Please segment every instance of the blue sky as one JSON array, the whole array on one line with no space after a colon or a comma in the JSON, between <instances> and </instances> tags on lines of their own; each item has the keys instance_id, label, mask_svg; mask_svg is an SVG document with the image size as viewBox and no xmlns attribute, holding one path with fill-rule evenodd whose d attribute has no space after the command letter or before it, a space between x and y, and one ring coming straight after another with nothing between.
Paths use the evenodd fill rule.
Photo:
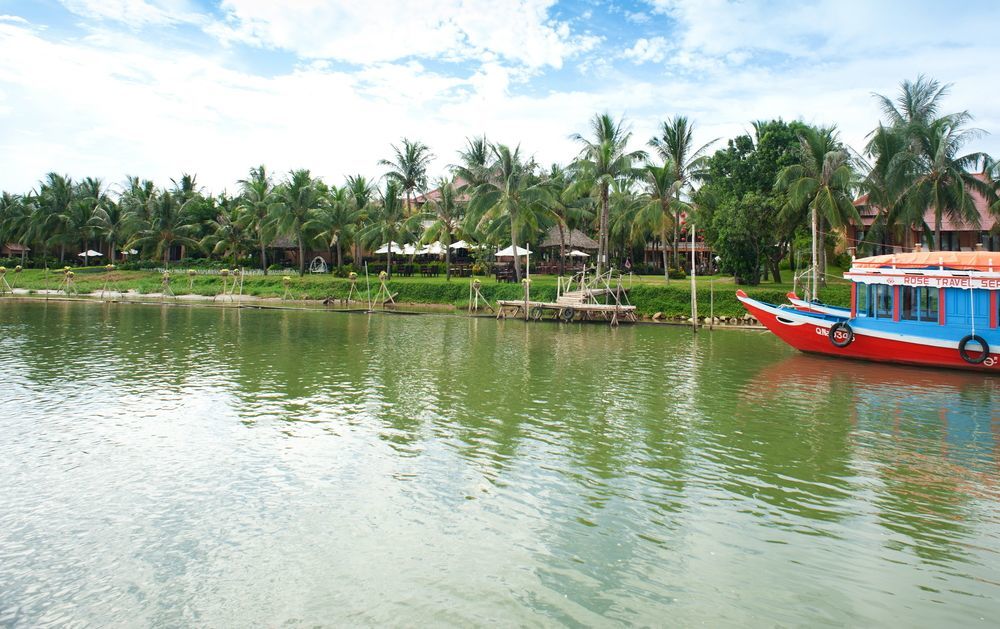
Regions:
<instances>
[{"instance_id":1,"label":"blue sky","mask_svg":"<svg viewBox=\"0 0 1000 629\"><path fill-rule=\"evenodd\" d=\"M894 94L900 81L922 73L955 85L945 105L952 110L969 109L986 135L969 148L1000 154L1000 103L995 65L1000 7L996 2L966 2L953 7L929 2L650 0L619 2L532 0L372 0L365 2L242 0L0 0L0 189L27 191L49 170L121 182L127 174L151 178L161 184L190 171L211 191L232 190L251 167L263 162L276 173L304 166L336 185L348 174L380 175L377 163L402 136L423 140L435 152L434 174L443 174L468 136L485 133L493 140L520 145L542 163L568 162L577 152L569 134L586 131L588 119L602 110L628 119L636 149L645 144L661 121L679 112L695 120L698 141L723 140L746 130L752 120L778 117L839 126L843 138L858 150L880 116L872 92Z\"/></svg>"}]
</instances>

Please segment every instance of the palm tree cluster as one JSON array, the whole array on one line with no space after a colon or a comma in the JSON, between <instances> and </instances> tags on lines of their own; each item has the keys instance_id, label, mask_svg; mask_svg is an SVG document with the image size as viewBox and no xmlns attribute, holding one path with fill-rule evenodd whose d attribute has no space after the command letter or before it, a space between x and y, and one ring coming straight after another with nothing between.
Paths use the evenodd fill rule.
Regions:
<instances>
[{"instance_id":1,"label":"palm tree cluster","mask_svg":"<svg viewBox=\"0 0 1000 629\"><path fill-rule=\"evenodd\" d=\"M299 273L304 274L307 254L321 250L338 269L348 260L356 266L366 252L398 242L441 243L450 275L451 244L460 239L495 246L536 244L547 230L558 232L560 273L565 267L567 239L574 229L596 236L598 271L643 252L651 245L662 252L663 273L682 264L679 244L684 216L705 217L708 195L696 196L696 187L707 178L710 143L696 145L694 124L682 115L665 120L643 150L632 146L632 132L624 119L600 112L591 119L588 133L571 135L581 150L568 164L542 167L519 146L492 142L483 136L469 138L448 175L429 184L428 171L435 157L423 142L404 138L380 164L387 170L379 181L349 175L341 186L329 184L302 168L277 179L263 165L250 169L234 196L206 194L190 174L163 188L134 176L114 188L93 177L74 182L69 176L49 172L30 193L0 195L0 243L18 243L43 259L76 257L76 251L97 247L111 260L119 250L135 250L138 258L161 261L164 268L180 255L257 263L266 272L277 245L296 250ZM922 77L904 84L897 100L879 96L885 119L872 134L863 159L840 142L835 127L811 127L797 122L799 144L794 163L783 168L772 185L781 196L781 223L791 229L811 232L816 273L822 268L823 236L828 230L860 221L852 199L863 191L880 214L866 238L879 239L902 227L919 226L931 233L923 218L928 207L934 211L934 244L940 246L942 216L975 224L978 217L970 194L975 191L995 201L997 164L980 153L961 154L964 144L981 132L969 128L969 112L940 114L941 102L949 88ZM391 275L394 246L387 246L387 270ZM515 277L522 276L521 258L514 257ZM990 176L972 174L984 166Z\"/></svg>"}]
</instances>

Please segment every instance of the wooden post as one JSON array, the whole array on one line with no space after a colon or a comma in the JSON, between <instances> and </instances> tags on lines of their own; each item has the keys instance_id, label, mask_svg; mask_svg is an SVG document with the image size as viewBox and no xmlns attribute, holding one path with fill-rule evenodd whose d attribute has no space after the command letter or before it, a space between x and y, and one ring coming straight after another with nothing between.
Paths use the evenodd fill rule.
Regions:
<instances>
[{"instance_id":1,"label":"wooden post","mask_svg":"<svg viewBox=\"0 0 1000 629\"><path fill-rule=\"evenodd\" d=\"M693 331L696 332L698 328L697 290L696 289L696 269L695 246L695 226L693 220L690 226L691 233L691 304Z\"/></svg>"}]
</instances>

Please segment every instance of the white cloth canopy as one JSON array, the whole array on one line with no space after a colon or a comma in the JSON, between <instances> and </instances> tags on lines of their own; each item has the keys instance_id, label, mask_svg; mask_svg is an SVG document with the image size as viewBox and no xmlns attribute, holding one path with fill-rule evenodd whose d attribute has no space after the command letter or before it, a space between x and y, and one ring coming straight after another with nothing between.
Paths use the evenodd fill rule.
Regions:
<instances>
[{"instance_id":1,"label":"white cloth canopy","mask_svg":"<svg viewBox=\"0 0 1000 629\"><path fill-rule=\"evenodd\" d=\"M135 249L130 249L126 250L121 250L119 253L123 255L135 255L139 253L139 251Z\"/></svg>"},{"instance_id":2,"label":"white cloth canopy","mask_svg":"<svg viewBox=\"0 0 1000 629\"><path fill-rule=\"evenodd\" d=\"M497 257L513 257L515 254L514 246L510 246L506 248L498 251L497 251L495 255ZM532 252L528 249L517 247L516 249L516 255L521 256L529 256Z\"/></svg>"},{"instance_id":3,"label":"white cloth canopy","mask_svg":"<svg viewBox=\"0 0 1000 629\"><path fill-rule=\"evenodd\" d=\"M416 255L419 253L416 246L408 243L403 245L402 250L403 255Z\"/></svg>"},{"instance_id":4,"label":"white cloth canopy","mask_svg":"<svg viewBox=\"0 0 1000 629\"><path fill-rule=\"evenodd\" d=\"M384 245L375 251L375 254L388 254L391 245L392 253L403 253L403 249L395 242L391 242Z\"/></svg>"},{"instance_id":5,"label":"white cloth canopy","mask_svg":"<svg viewBox=\"0 0 1000 629\"><path fill-rule=\"evenodd\" d=\"M79 253L78 256L87 258L92 257L101 257L103 254L100 252L92 250L87 250L87 251Z\"/></svg>"},{"instance_id":6,"label":"white cloth canopy","mask_svg":"<svg viewBox=\"0 0 1000 629\"><path fill-rule=\"evenodd\" d=\"M435 241L435 242L420 248L417 253L419 255L444 255L446 251L445 248L440 241Z\"/></svg>"},{"instance_id":7,"label":"white cloth canopy","mask_svg":"<svg viewBox=\"0 0 1000 629\"><path fill-rule=\"evenodd\" d=\"M470 249L475 247L464 240L460 240L448 246L452 249Z\"/></svg>"},{"instance_id":8,"label":"white cloth canopy","mask_svg":"<svg viewBox=\"0 0 1000 629\"><path fill-rule=\"evenodd\" d=\"M581 257L585 258L590 257L590 255L584 252L574 249L567 254L567 256L574 257Z\"/></svg>"}]
</instances>

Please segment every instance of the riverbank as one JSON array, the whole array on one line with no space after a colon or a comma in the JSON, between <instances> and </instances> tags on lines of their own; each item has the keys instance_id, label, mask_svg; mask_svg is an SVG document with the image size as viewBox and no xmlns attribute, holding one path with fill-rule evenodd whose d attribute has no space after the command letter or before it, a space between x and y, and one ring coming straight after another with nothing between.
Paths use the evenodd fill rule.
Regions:
<instances>
[{"instance_id":1,"label":"riverbank","mask_svg":"<svg viewBox=\"0 0 1000 629\"><path fill-rule=\"evenodd\" d=\"M63 296L123 296L127 299L161 298L165 288L161 273L149 271L106 271L100 268L75 269L71 285L67 286L63 272L27 269L15 275L8 270L7 278L18 297ZM353 301L366 306L369 294L374 298L378 288L378 279L359 277L352 297L350 280L326 275L289 275L246 275L237 291L241 303L281 303L291 301L310 303ZM661 276L633 276L624 282L629 301L644 319L671 320L687 320L690 316L690 280L673 280L666 284ZM468 309L471 278L407 278L396 277L386 282L397 304ZM187 275L185 271L179 270L171 273L169 290L177 300L199 303L212 301L234 302L236 296L223 295L232 286L233 278L206 274ZM732 277L703 277L696 280L700 317L707 317L711 311L719 319L741 319L747 314L735 296L736 286ZM521 284L497 283L493 277L479 278L481 295L492 304L501 299L515 300L524 298L524 288ZM792 284L768 284L752 287L740 286L749 296L765 302L782 303ZM533 276L530 287L531 300L555 301L557 289L556 276ZM823 301L835 305L849 305L849 284L833 279L822 295Z\"/></svg>"}]
</instances>

